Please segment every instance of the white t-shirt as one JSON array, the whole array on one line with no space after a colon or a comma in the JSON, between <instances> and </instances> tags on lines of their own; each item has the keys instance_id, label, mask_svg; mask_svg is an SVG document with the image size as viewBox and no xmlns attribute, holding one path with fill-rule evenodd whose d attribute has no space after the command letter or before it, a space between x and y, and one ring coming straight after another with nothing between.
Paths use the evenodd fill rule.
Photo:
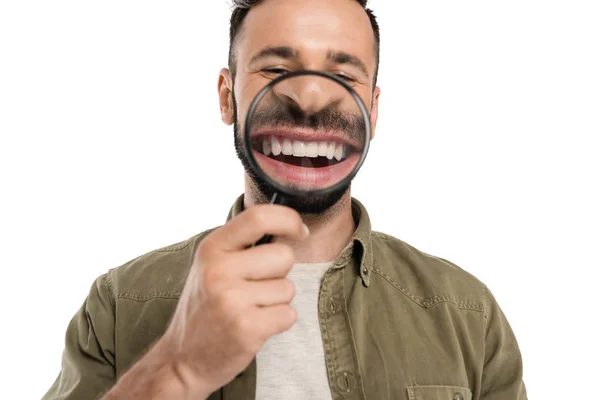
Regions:
<instances>
[{"instance_id":1,"label":"white t-shirt","mask_svg":"<svg viewBox=\"0 0 600 400\"><path fill-rule=\"evenodd\" d=\"M287 277L296 285L296 294L291 304L297 312L298 316L297 321L291 329L281 334L271 337L257 354L257 369L256 400L281 400L332 399L324 358L324 351L318 315L318 302L322 279L326 271L331 267L333 263L321 264L295 264Z\"/></svg>"}]
</instances>

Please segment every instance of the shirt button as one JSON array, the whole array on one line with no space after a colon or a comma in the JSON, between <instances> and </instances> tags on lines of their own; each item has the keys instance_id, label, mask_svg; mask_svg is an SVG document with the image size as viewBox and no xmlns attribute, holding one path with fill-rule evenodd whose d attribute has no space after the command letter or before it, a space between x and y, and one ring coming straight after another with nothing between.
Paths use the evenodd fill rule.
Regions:
<instances>
[{"instance_id":1,"label":"shirt button","mask_svg":"<svg viewBox=\"0 0 600 400\"><path fill-rule=\"evenodd\" d=\"M337 311L337 306L333 298L330 298L329 305L330 310L333 314L334 313Z\"/></svg>"},{"instance_id":2,"label":"shirt button","mask_svg":"<svg viewBox=\"0 0 600 400\"><path fill-rule=\"evenodd\" d=\"M354 377L351 373L347 372L343 372L337 379L337 384L340 389L345 392L351 392L356 386L356 382Z\"/></svg>"},{"instance_id":3,"label":"shirt button","mask_svg":"<svg viewBox=\"0 0 600 400\"><path fill-rule=\"evenodd\" d=\"M363 271L363 274L368 275L369 275L369 271L365 266L362 271Z\"/></svg>"},{"instance_id":4,"label":"shirt button","mask_svg":"<svg viewBox=\"0 0 600 400\"><path fill-rule=\"evenodd\" d=\"M455 393L453 397L453 400L464 400L464 396L460 393Z\"/></svg>"}]
</instances>

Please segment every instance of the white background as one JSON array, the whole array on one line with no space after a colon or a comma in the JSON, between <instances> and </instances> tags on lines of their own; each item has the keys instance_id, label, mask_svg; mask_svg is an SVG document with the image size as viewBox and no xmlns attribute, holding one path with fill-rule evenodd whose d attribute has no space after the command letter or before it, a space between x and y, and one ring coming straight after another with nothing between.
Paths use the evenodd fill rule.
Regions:
<instances>
[{"instance_id":1,"label":"white background","mask_svg":"<svg viewBox=\"0 0 600 400\"><path fill-rule=\"evenodd\" d=\"M531 399L593 398L599 371L597 287L599 239L600 29L597 1L444 1L406 2L372 0L382 27L380 124L367 161L355 182L353 194L368 207L375 229L392 234L426 252L452 260L488 284L500 302L518 338L525 363L525 379ZM226 66L229 7L224 1L104 1L100 2L7 0L0 4L0 249L2 312L2 399L40 399L59 371L65 328L97 276L145 252L189 237L200 231L223 223L232 201L243 191L242 169L234 153L231 128L220 123L216 85L220 67Z\"/></svg>"}]
</instances>

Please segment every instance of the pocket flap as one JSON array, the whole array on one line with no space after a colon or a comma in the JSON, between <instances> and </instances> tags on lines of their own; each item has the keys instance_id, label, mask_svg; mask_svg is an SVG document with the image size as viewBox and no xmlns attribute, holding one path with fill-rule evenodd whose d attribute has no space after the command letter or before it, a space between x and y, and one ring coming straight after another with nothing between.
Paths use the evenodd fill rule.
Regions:
<instances>
[{"instance_id":1,"label":"pocket flap","mask_svg":"<svg viewBox=\"0 0 600 400\"><path fill-rule=\"evenodd\" d=\"M469 388L457 386L440 386L437 385L433 386L413 386L407 387L408 395L408 400L472 400L472 394Z\"/></svg>"}]
</instances>

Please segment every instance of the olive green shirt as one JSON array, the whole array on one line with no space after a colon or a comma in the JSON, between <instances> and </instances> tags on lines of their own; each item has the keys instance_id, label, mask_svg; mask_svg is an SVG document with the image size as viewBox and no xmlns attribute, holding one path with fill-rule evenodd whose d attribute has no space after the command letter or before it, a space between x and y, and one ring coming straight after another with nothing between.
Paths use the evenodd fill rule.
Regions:
<instances>
[{"instance_id":1,"label":"olive green shirt","mask_svg":"<svg viewBox=\"0 0 600 400\"><path fill-rule=\"evenodd\" d=\"M527 398L519 347L509 324L494 297L483 283L451 262L424 253L396 238L372 230L367 210L358 200L352 199L352 208L357 228L351 241L323 278L319 298L319 318L329 384L333 399L412 400L510 400ZM97 278L83 304L68 325L60 374L43 399L60 399L79 400L100 398L147 351L166 330L183 288L197 244L212 230L208 230L180 243L145 254ZM210 396L210 400L254 400L256 383L256 358L242 374ZM228 221L243 210L243 196L239 196L229 214Z\"/></svg>"}]
</instances>

